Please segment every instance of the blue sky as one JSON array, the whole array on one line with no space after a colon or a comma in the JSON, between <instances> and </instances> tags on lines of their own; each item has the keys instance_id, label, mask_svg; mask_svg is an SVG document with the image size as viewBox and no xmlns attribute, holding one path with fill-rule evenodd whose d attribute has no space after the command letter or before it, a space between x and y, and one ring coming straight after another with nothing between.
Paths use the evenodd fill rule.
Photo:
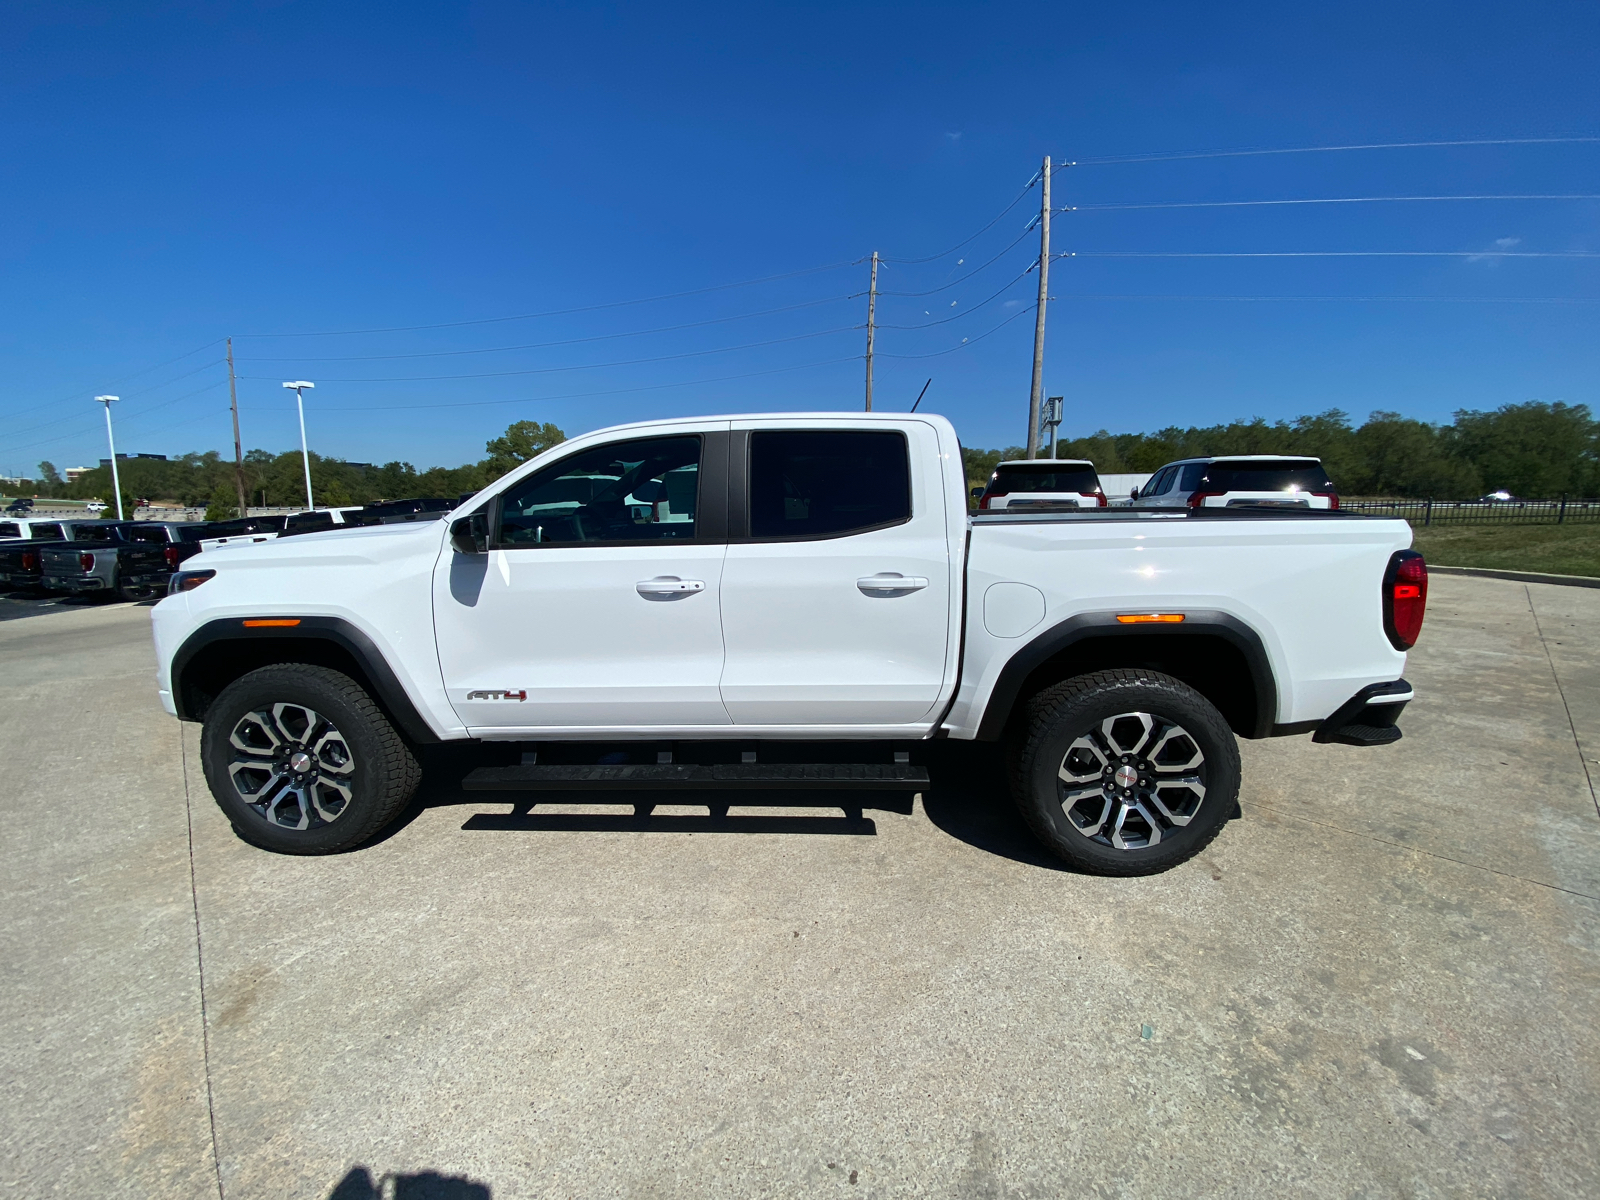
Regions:
<instances>
[{"instance_id":1,"label":"blue sky","mask_svg":"<svg viewBox=\"0 0 1600 1200\"><path fill-rule=\"evenodd\" d=\"M11 3L1 50L0 471L91 463L106 453L97 392L119 392L119 450L165 453L232 448L220 338L234 336L245 445L285 450L298 443L287 379L315 380L306 412L313 449L354 460L459 465L514 419L552 420L571 433L627 420L705 412L861 407L865 265L849 265L875 250L899 261L938 255L987 226L1022 192L1044 154L1080 163L1055 174L1054 249L1048 331L1046 391L1067 397L1067 434L1381 407L1428 419L1532 398L1594 403L1600 356L1600 257L1600 200L1511 200L1095 210L1100 205L1387 196L1600 194L1600 143L1445 147L1107 162L1119 156L1198 150L1600 135L1600 8L1592 4L1048 5L86 4ZM975 238L934 262L891 262L880 279L880 300L876 406L906 408L931 376L925 408L951 416L969 446L1023 440L1031 359L1035 189ZM1306 251L1473 251L1465 257L1120 257Z\"/></svg>"}]
</instances>

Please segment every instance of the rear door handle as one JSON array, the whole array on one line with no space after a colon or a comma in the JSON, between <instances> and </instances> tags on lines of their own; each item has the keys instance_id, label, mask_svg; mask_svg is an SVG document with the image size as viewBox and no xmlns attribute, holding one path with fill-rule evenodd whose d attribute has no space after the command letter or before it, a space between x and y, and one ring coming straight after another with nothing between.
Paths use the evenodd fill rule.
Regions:
<instances>
[{"instance_id":1,"label":"rear door handle","mask_svg":"<svg viewBox=\"0 0 1600 1200\"><path fill-rule=\"evenodd\" d=\"M855 584L863 593L871 595L882 595L920 590L929 586L929 579L925 577L910 577L890 572L881 572L875 575L859 578Z\"/></svg>"},{"instance_id":2,"label":"rear door handle","mask_svg":"<svg viewBox=\"0 0 1600 1200\"><path fill-rule=\"evenodd\" d=\"M675 577L659 577L636 583L636 589L639 594L646 597L664 597L691 594L705 590L705 582L700 580L686 580Z\"/></svg>"}]
</instances>

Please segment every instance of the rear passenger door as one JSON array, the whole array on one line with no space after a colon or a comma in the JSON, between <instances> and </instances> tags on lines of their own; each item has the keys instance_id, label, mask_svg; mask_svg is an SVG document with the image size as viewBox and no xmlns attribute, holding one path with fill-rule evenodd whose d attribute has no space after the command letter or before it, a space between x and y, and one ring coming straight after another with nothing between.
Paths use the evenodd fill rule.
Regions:
<instances>
[{"instance_id":1,"label":"rear passenger door","mask_svg":"<svg viewBox=\"0 0 1600 1200\"><path fill-rule=\"evenodd\" d=\"M783 728L903 725L932 719L944 679L948 648L951 567L936 434L930 426L882 427L872 424L735 422L730 459L730 543L723 571L721 606L725 658L721 684L722 701L736 726Z\"/></svg>"}]
</instances>

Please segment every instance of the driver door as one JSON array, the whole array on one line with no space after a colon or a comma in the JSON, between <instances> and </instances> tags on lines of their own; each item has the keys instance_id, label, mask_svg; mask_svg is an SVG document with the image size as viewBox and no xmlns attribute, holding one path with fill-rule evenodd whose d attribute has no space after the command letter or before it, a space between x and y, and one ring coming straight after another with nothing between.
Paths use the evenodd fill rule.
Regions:
<instances>
[{"instance_id":1,"label":"driver door","mask_svg":"<svg viewBox=\"0 0 1600 1200\"><path fill-rule=\"evenodd\" d=\"M729 725L718 688L724 660L719 606L726 539L727 422L643 438L614 440L583 448L511 485L491 503L487 553L467 555L447 548L435 575L435 623L447 696L473 735L493 737Z\"/></svg>"}]
</instances>

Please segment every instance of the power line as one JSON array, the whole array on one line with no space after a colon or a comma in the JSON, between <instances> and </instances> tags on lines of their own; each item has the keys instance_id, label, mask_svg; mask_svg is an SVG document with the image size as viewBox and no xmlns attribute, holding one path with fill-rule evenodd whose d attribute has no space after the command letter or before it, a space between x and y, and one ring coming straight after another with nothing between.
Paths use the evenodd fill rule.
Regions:
<instances>
[{"instance_id":1,"label":"power line","mask_svg":"<svg viewBox=\"0 0 1600 1200\"><path fill-rule=\"evenodd\" d=\"M304 363L395 360L460 356L548 348L685 330L798 310L858 298L861 292L754 312L651 329L533 343L472 349L383 355L313 357L293 356L240 356L238 362L300 362Z\"/></svg>"},{"instance_id":2,"label":"power line","mask_svg":"<svg viewBox=\"0 0 1600 1200\"><path fill-rule=\"evenodd\" d=\"M845 326L832 329L727 347L676 354L607 362L507 371L470 373L450 375L389 377L323 377L320 382L415 382L483 378L492 378L597 369L677 360L745 350L852 331L860 326ZM265 380L273 377L239 375L239 379Z\"/></svg>"},{"instance_id":3,"label":"power line","mask_svg":"<svg viewBox=\"0 0 1600 1200\"><path fill-rule=\"evenodd\" d=\"M537 397L522 397L505 400L453 402L415 405L383 405L380 409L368 406L319 407L319 412L359 412L368 413L449 408L481 407L523 403L542 403L559 400L605 397L750 378L860 360L862 355L849 355L835 358L752 372L636 387Z\"/></svg>"},{"instance_id":4,"label":"power line","mask_svg":"<svg viewBox=\"0 0 1600 1200\"><path fill-rule=\"evenodd\" d=\"M936 261L958 251L994 226L1012 210L1030 191L1038 177L1037 172L1011 202L994 218L976 232L949 249L938 254L922 258L883 258L881 261L904 265L916 265Z\"/></svg>"},{"instance_id":5,"label":"power line","mask_svg":"<svg viewBox=\"0 0 1600 1200\"><path fill-rule=\"evenodd\" d=\"M1273 295L1196 294L1103 294L1073 293L1051 298L1063 300L1097 300L1224 301L1259 302L1274 301L1297 302L1369 302L1511 304L1600 304L1600 297L1477 297L1409 296Z\"/></svg>"},{"instance_id":6,"label":"power line","mask_svg":"<svg viewBox=\"0 0 1600 1200\"><path fill-rule=\"evenodd\" d=\"M1119 164L1213 158L1395 149L1483 146L1580 144L1600 142L1600 137L1592 136L1572 137L1476 139L1333 145L1284 148L1244 148L1089 157L1061 164L1057 170L1071 166Z\"/></svg>"},{"instance_id":7,"label":"power line","mask_svg":"<svg viewBox=\"0 0 1600 1200\"><path fill-rule=\"evenodd\" d=\"M1070 206L1055 211L1061 212L1077 212L1135 210L1337 204L1390 202L1487 201L1582 201L1600 200L1600 194L1573 194L1569 195L1465 195L1391 196L1192 202L1178 202L1127 204L1095 204Z\"/></svg>"},{"instance_id":8,"label":"power line","mask_svg":"<svg viewBox=\"0 0 1600 1200\"><path fill-rule=\"evenodd\" d=\"M175 358L115 378L77 391L56 401L48 402L49 405L68 403L94 391L95 387L116 386L154 371L174 364L221 343L225 339L219 338ZM44 428L44 424L30 428Z\"/></svg>"},{"instance_id":9,"label":"power line","mask_svg":"<svg viewBox=\"0 0 1600 1200\"><path fill-rule=\"evenodd\" d=\"M119 426L124 426L161 409L215 389L221 386L223 381L218 381L197 390L161 403L119 420ZM87 436L85 431L75 431L7 449L11 452L29 449ZM146 431L140 436L148 436L155 431Z\"/></svg>"},{"instance_id":10,"label":"power line","mask_svg":"<svg viewBox=\"0 0 1600 1200\"><path fill-rule=\"evenodd\" d=\"M429 324L374 328L274 333L241 334L235 336L257 338L281 338L337 336L420 331L499 323L581 313L689 297L825 272L852 266L855 262L842 262L753 279L666 294L557 310Z\"/></svg>"},{"instance_id":11,"label":"power line","mask_svg":"<svg viewBox=\"0 0 1600 1200\"><path fill-rule=\"evenodd\" d=\"M929 291L917 292L896 292L880 291L878 295L908 298L919 298L937 294L968 280L981 273L1017 246L1032 230L1033 226L1031 223L1015 240L985 263L957 279Z\"/></svg>"},{"instance_id":12,"label":"power line","mask_svg":"<svg viewBox=\"0 0 1600 1200\"><path fill-rule=\"evenodd\" d=\"M91 413L73 413L67 416L10 431L16 436L74 421L97 420ZM210 367L221 364L222 360L214 360L190 371L159 384L130 393L127 398L148 394L192 376ZM170 365L189 355L185 355L161 365ZM71 397L55 403L67 403L78 397ZM154 367L138 373L144 374ZM118 418L124 420L130 418Z\"/></svg>"},{"instance_id":13,"label":"power line","mask_svg":"<svg viewBox=\"0 0 1600 1200\"><path fill-rule=\"evenodd\" d=\"M1030 266L982 301L953 316L917 325L880 325L879 328L902 330L913 330L929 328L949 323L969 315L981 309L1002 295L1029 274L1034 267Z\"/></svg>"},{"instance_id":14,"label":"power line","mask_svg":"<svg viewBox=\"0 0 1600 1200\"><path fill-rule=\"evenodd\" d=\"M920 354L882 354L883 357L899 359L918 359L945 355L967 347L987 338L1023 315L1034 311L1036 304L1031 304L1022 308L982 334L963 340L960 344L943 350Z\"/></svg>"},{"instance_id":15,"label":"power line","mask_svg":"<svg viewBox=\"0 0 1600 1200\"><path fill-rule=\"evenodd\" d=\"M1311 257L1434 257L1480 259L1501 258L1573 258L1581 259L1600 258L1600 252L1571 251L1563 252L1524 252L1493 250L1477 251L1331 251L1309 252L1143 252L1121 251L1084 251L1068 252L1067 257L1142 258L1288 258Z\"/></svg>"}]
</instances>

